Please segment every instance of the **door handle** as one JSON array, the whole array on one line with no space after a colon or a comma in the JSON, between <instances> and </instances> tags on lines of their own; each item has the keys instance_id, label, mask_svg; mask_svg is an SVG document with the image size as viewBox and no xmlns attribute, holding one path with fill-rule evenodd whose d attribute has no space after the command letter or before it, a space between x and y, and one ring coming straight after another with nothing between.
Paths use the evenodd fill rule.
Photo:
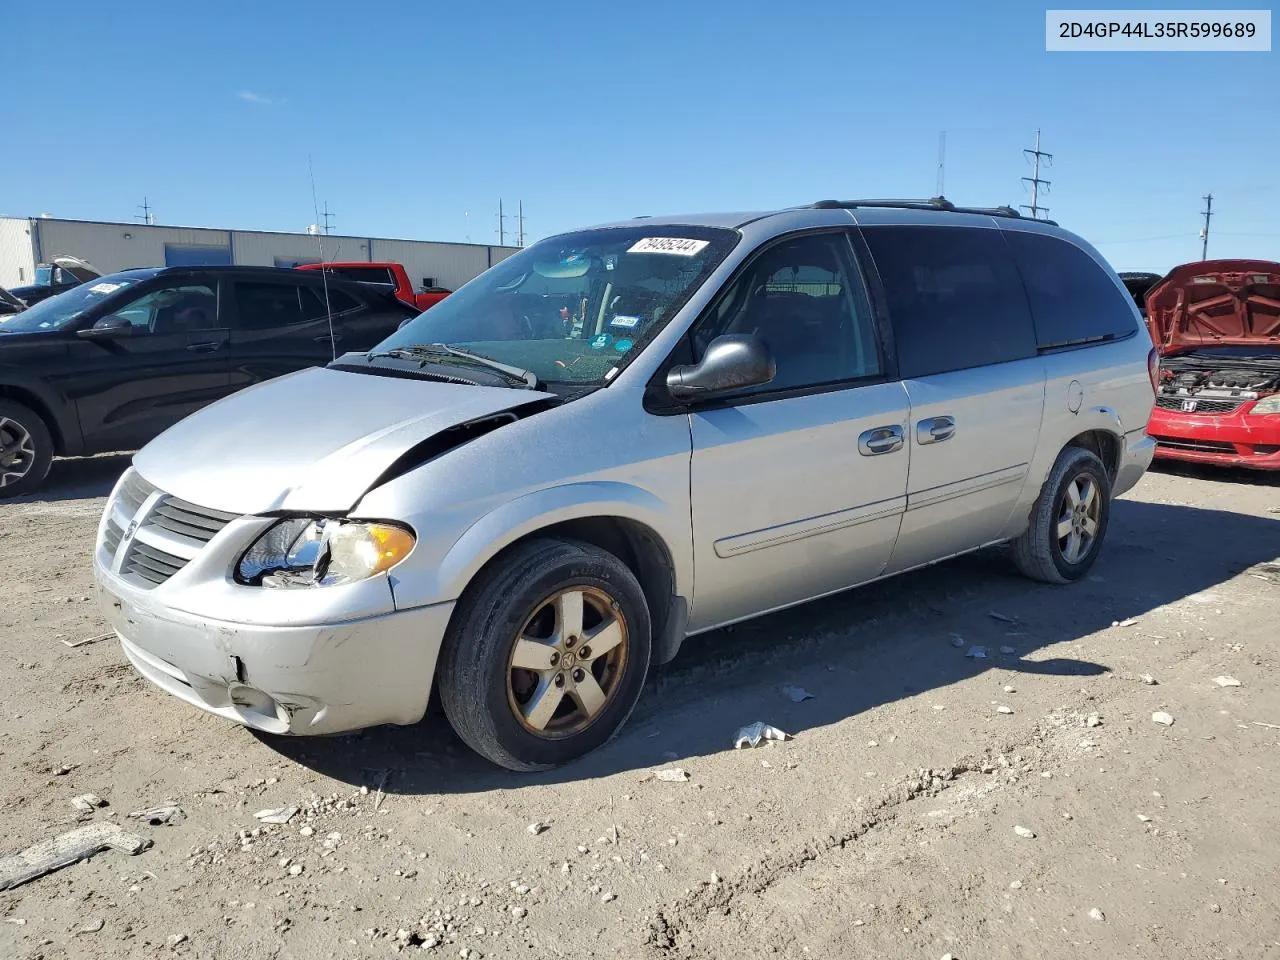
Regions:
<instances>
[{"instance_id":1,"label":"door handle","mask_svg":"<svg viewBox=\"0 0 1280 960\"><path fill-rule=\"evenodd\" d=\"M873 456L889 453L900 449L903 445L903 431L901 427L896 425L873 428L863 432L858 439L858 448L860 453L865 456Z\"/></svg>"},{"instance_id":2,"label":"door handle","mask_svg":"<svg viewBox=\"0 0 1280 960\"><path fill-rule=\"evenodd\" d=\"M930 444L940 442L948 439L955 434L955 422L952 416L940 416L919 421L917 425L917 443L922 444Z\"/></svg>"},{"instance_id":3,"label":"door handle","mask_svg":"<svg viewBox=\"0 0 1280 960\"><path fill-rule=\"evenodd\" d=\"M211 352L217 350L222 344L218 341L211 341L189 344L186 349L192 352Z\"/></svg>"},{"instance_id":4,"label":"door handle","mask_svg":"<svg viewBox=\"0 0 1280 960\"><path fill-rule=\"evenodd\" d=\"M320 335L313 338L313 341L319 343L338 342L342 340L341 334L335 333L332 337L327 334Z\"/></svg>"}]
</instances>

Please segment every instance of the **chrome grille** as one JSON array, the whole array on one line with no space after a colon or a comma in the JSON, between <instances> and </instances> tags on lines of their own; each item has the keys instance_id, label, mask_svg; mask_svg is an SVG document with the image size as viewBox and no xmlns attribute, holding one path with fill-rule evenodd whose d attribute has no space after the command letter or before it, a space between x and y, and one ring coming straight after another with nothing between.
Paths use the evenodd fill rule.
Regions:
<instances>
[{"instance_id":1,"label":"chrome grille","mask_svg":"<svg viewBox=\"0 0 1280 960\"><path fill-rule=\"evenodd\" d=\"M1167 396L1158 396L1155 403L1158 408L1181 412L1215 415L1232 412L1243 403L1244 399L1202 399L1191 397ZM1194 403L1194 410L1184 410L1184 403Z\"/></svg>"},{"instance_id":2,"label":"chrome grille","mask_svg":"<svg viewBox=\"0 0 1280 960\"><path fill-rule=\"evenodd\" d=\"M154 584L163 583L175 574L187 563L186 559L170 554L160 549L135 540L126 556L122 571L128 574L134 574Z\"/></svg>"},{"instance_id":3,"label":"chrome grille","mask_svg":"<svg viewBox=\"0 0 1280 960\"><path fill-rule=\"evenodd\" d=\"M160 492L144 480L131 468L121 484L115 498L109 503L100 546L108 566L119 569L120 574L142 587L149 589L165 582L191 561L208 542L238 515L199 506Z\"/></svg>"},{"instance_id":4,"label":"chrome grille","mask_svg":"<svg viewBox=\"0 0 1280 960\"><path fill-rule=\"evenodd\" d=\"M148 524L200 543L206 543L238 515L200 507L174 497L166 496L161 499L148 517Z\"/></svg>"}]
</instances>

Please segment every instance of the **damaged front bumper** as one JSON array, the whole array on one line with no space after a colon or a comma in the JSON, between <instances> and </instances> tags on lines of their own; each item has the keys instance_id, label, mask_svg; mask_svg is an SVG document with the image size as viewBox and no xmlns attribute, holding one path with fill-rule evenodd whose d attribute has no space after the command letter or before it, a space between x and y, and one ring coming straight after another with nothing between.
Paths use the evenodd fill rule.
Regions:
<instances>
[{"instance_id":1,"label":"damaged front bumper","mask_svg":"<svg viewBox=\"0 0 1280 960\"><path fill-rule=\"evenodd\" d=\"M1254 415L1241 411L1224 414L1194 414L1155 408L1152 413L1147 430L1156 441L1156 457L1160 459L1262 470L1280 470L1280 415Z\"/></svg>"},{"instance_id":2,"label":"damaged front bumper","mask_svg":"<svg viewBox=\"0 0 1280 960\"><path fill-rule=\"evenodd\" d=\"M411 724L423 718L428 702L437 654L454 605L450 602L335 623L305 625L236 623L175 609L158 598L155 591L139 589L94 563L102 607L127 656L139 673L163 690L220 717L272 734L310 735L339 733L384 724Z\"/></svg>"}]
</instances>

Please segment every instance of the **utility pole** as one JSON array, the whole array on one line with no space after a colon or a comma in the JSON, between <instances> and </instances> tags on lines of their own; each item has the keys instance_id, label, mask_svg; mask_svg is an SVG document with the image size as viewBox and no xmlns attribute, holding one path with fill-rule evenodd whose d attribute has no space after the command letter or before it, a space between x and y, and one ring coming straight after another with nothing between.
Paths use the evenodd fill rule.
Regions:
<instances>
[{"instance_id":1,"label":"utility pole","mask_svg":"<svg viewBox=\"0 0 1280 960\"><path fill-rule=\"evenodd\" d=\"M937 197L945 197L945 157L946 133L944 130L940 135L939 142L936 193Z\"/></svg>"},{"instance_id":2,"label":"utility pole","mask_svg":"<svg viewBox=\"0 0 1280 960\"><path fill-rule=\"evenodd\" d=\"M323 224L323 231L326 236L330 233L330 219L334 217L329 211L327 205L327 200L322 214Z\"/></svg>"},{"instance_id":3,"label":"utility pole","mask_svg":"<svg viewBox=\"0 0 1280 960\"><path fill-rule=\"evenodd\" d=\"M1211 207L1213 198L1211 193L1210 193L1201 198L1206 201L1206 207L1202 212L1204 219L1204 225L1200 234L1202 241L1202 261L1207 260L1207 247L1209 232L1210 219L1212 215Z\"/></svg>"},{"instance_id":4,"label":"utility pole","mask_svg":"<svg viewBox=\"0 0 1280 960\"><path fill-rule=\"evenodd\" d=\"M1038 204L1038 199L1040 187L1044 186L1044 192L1048 194L1051 181L1041 179L1039 175L1042 161L1046 167L1052 165L1053 154L1040 151L1040 131L1037 127L1034 150L1023 150L1024 154L1033 161L1033 176L1020 178L1031 185L1031 205L1021 205L1021 208L1030 211L1032 219L1038 219L1041 211L1048 212L1048 208Z\"/></svg>"},{"instance_id":5,"label":"utility pole","mask_svg":"<svg viewBox=\"0 0 1280 960\"><path fill-rule=\"evenodd\" d=\"M525 239L524 224L522 201L518 201L518 247L523 248Z\"/></svg>"},{"instance_id":6,"label":"utility pole","mask_svg":"<svg viewBox=\"0 0 1280 960\"><path fill-rule=\"evenodd\" d=\"M503 202L500 198L499 205L498 220L499 246L505 246L505 221L506 217L503 211Z\"/></svg>"},{"instance_id":7,"label":"utility pole","mask_svg":"<svg viewBox=\"0 0 1280 960\"><path fill-rule=\"evenodd\" d=\"M136 208L142 211L142 215L135 215L133 219L139 220L148 225L153 225L154 219L147 199L144 195L144 202Z\"/></svg>"}]
</instances>

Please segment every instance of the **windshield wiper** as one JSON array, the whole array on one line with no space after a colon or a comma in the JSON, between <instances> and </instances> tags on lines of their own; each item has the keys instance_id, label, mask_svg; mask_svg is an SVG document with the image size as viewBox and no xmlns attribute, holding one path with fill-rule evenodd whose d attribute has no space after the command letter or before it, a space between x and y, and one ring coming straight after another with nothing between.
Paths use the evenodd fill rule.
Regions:
<instances>
[{"instance_id":1,"label":"windshield wiper","mask_svg":"<svg viewBox=\"0 0 1280 960\"><path fill-rule=\"evenodd\" d=\"M535 374L524 369L502 363L480 354L461 348L442 343L431 343L397 347L381 352L368 354L369 361L382 357L390 357L400 359L418 359L427 358L443 363L458 362L482 366L500 373L511 383L517 383L529 389L538 389L538 380Z\"/></svg>"}]
</instances>

